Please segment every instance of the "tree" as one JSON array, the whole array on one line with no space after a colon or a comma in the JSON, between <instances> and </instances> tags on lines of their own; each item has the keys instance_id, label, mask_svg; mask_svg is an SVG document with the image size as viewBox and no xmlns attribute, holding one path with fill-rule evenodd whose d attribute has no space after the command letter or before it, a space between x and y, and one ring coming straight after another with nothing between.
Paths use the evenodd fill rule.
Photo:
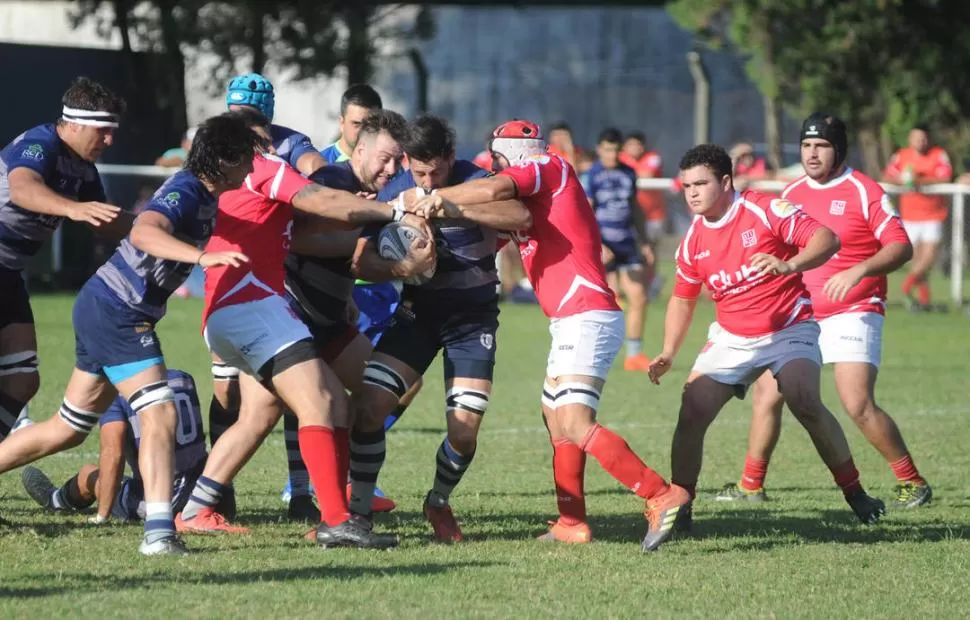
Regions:
<instances>
[{"instance_id":1,"label":"tree","mask_svg":"<svg viewBox=\"0 0 970 620\"><path fill-rule=\"evenodd\" d=\"M867 173L877 173L888 157L892 146L917 118L930 119L941 128L952 128L970 113L970 84L962 69L970 59L969 28L970 6L957 0L859 0L851 3L838 0L676 0L669 8L675 19L709 45L726 45L747 57L747 74L765 97L783 102L783 109L798 116L822 109L842 116L857 133Z\"/></svg>"},{"instance_id":2,"label":"tree","mask_svg":"<svg viewBox=\"0 0 970 620\"><path fill-rule=\"evenodd\" d=\"M186 126L184 80L186 64L199 62L204 55L215 61L208 67L211 78L205 87L214 95L221 92L230 76L242 70L262 72L270 65L297 80L333 74L339 67L345 67L349 82L366 82L372 77L374 59L379 47L394 43L407 45L430 36L433 32L430 10L425 7L405 13L400 7L367 0L225 0L216 2L207 0L76 0L71 15L74 28L85 22L94 22L100 35L109 39L116 30L121 34L123 52L134 68L135 51L155 52L161 70L146 73L133 68L130 72L131 91L155 98L163 106L171 106L170 121L179 132Z\"/></svg>"}]
</instances>

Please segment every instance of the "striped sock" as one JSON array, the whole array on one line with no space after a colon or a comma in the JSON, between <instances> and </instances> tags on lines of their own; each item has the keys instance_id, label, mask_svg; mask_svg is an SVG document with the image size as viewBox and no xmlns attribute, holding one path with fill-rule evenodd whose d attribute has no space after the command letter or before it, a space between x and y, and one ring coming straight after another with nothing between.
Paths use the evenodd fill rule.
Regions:
<instances>
[{"instance_id":1,"label":"striped sock","mask_svg":"<svg viewBox=\"0 0 970 620\"><path fill-rule=\"evenodd\" d=\"M466 456L458 453L451 445L446 436L436 453L436 474L429 500L435 507L447 505L451 493L458 484L474 458L474 452Z\"/></svg>"},{"instance_id":2,"label":"striped sock","mask_svg":"<svg viewBox=\"0 0 970 620\"><path fill-rule=\"evenodd\" d=\"M147 544L152 544L161 540L172 537L176 534L172 511L171 502L150 502L146 504L146 518L144 528L144 539Z\"/></svg>"},{"instance_id":3,"label":"striped sock","mask_svg":"<svg viewBox=\"0 0 970 620\"><path fill-rule=\"evenodd\" d=\"M209 507L214 507L220 500L223 495L229 491L227 487L205 476L200 476L195 485L188 501L182 512L182 518L186 520L193 518L201 509Z\"/></svg>"},{"instance_id":4,"label":"striped sock","mask_svg":"<svg viewBox=\"0 0 970 620\"><path fill-rule=\"evenodd\" d=\"M310 495L310 484L309 473L300 453L299 436L299 422L296 416L289 412L284 415L284 441L287 458L287 464L291 489L291 497Z\"/></svg>"},{"instance_id":5,"label":"striped sock","mask_svg":"<svg viewBox=\"0 0 970 620\"><path fill-rule=\"evenodd\" d=\"M349 453L350 457L349 472L352 488L350 503L350 510L353 514L368 515L372 512L371 508L378 475L386 457L385 431L382 429L378 431L367 433L354 430L350 438Z\"/></svg>"}]
</instances>

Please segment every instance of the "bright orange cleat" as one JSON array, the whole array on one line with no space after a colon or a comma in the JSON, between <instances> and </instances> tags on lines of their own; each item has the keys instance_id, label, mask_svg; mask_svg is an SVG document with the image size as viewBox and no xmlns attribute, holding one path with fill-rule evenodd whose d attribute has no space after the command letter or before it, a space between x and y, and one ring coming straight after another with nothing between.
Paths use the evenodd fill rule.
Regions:
<instances>
[{"instance_id":1,"label":"bright orange cleat","mask_svg":"<svg viewBox=\"0 0 970 620\"><path fill-rule=\"evenodd\" d=\"M176 531L182 533L186 532L207 534L220 533L243 534L249 533L248 528L233 525L228 522L223 515L216 512L212 507L200 509L193 518L187 519L183 519L182 513L177 514L175 520Z\"/></svg>"},{"instance_id":2,"label":"bright orange cleat","mask_svg":"<svg viewBox=\"0 0 970 620\"><path fill-rule=\"evenodd\" d=\"M646 509L645 514L648 524L648 531L642 542L642 551L654 551L673 534L673 526L679 514L688 510L691 503L690 493L685 489L676 485L670 485L666 491L646 501Z\"/></svg>"},{"instance_id":3,"label":"bright orange cleat","mask_svg":"<svg viewBox=\"0 0 970 620\"><path fill-rule=\"evenodd\" d=\"M374 513L384 513L393 511L396 507L396 503L388 497L375 494L372 500L371 507L371 511ZM349 504L351 496L351 484L348 483L346 487L346 496Z\"/></svg>"},{"instance_id":4,"label":"bright orange cleat","mask_svg":"<svg viewBox=\"0 0 970 620\"><path fill-rule=\"evenodd\" d=\"M423 510L424 514L432 526L435 538L440 542L449 543L463 542L464 538L459 525L454 516L450 506L446 504L435 507L429 502L430 494L425 499Z\"/></svg>"},{"instance_id":5,"label":"bright orange cleat","mask_svg":"<svg viewBox=\"0 0 970 620\"><path fill-rule=\"evenodd\" d=\"M624 358L624 370L628 371L647 372L651 361L644 353L638 353L638 354Z\"/></svg>"},{"instance_id":6,"label":"bright orange cleat","mask_svg":"<svg viewBox=\"0 0 970 620\"><path fill-rule=\"evenodd\" d=\"M568 544L589 544L592 540L592 536L590 528L587 523L581 522L570 525L562 523L560 519L556 521L549 521L550 529L545 533L537 537L538 540L548 542L560 542Z\"/></svg>"}]
</instances>

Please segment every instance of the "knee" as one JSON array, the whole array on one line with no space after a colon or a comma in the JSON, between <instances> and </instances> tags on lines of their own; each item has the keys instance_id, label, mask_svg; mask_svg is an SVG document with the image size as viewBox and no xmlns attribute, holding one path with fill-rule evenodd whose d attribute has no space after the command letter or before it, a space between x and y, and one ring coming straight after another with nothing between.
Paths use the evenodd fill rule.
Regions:
<instances>
[{"instance_id":1,"label":"knee","mask_svg":"<svg viewBox=\"0 0 970 620\"><path fill-rule=\"evenodd\" d=\"M277 423L280 417L278 413L274 411L258 412L248 412L244 409L237 424L241 425L247 429L247 433L254 435L262 439L269 435Z\"/></svg>"},{"instance_id":2,"label":"knee","mask_svg":"<svg viewBox=\"0 0 970 620\"><path fill-rule=\"evenodd\" d=\"M80 469L77 476L79 485L82 489L88 488L92 489L95 488L99 473L99 469L96 465L90 464L85 464Z\"/></svg>"},{"instance_id":3,"label":"knee","mask_svg":"<svg viewBox=\"0 0 970 620\"><path fill-rule=\"evenodd\" d=\"M448 441L456 451L463 455L469 455L474 453L477 447L477 427L467 424L460 423L452 425L448 432Z\"/></svg>"},{"instance_id":4,"label":"knee","mask_svg":"<svg viewBox=\"0 0 970 620\"><path fill-rule=\"evenodd\" d=\"M16 402L25 405L31 401L36 395L39 390L40 384L40 379L39 374L35 369L31 372L24 372L13 375L1 384L3 393ZM14 410L11 414L15 416L20 412Z\"/></svg>"},{"instance_id":5,"label":"knee","mask_svg":"<svg viewBox=\"0 0 970 620\"><path fill-rule=\"evenodd\" d=\"M844 407L847 414L857 426L863 426L882 412L872 399L866 398L858 399L844 403Z\"/></svg>"},{"instance_id":6,"label":"knee","mask_svg":"<svg viewBox=\"0 0 970 620\"><path fill-rule=\"evenodd\" d=\"M382 388L365 385L359 394L354 395L351 402L351 415L357 428L364 431L375 431L383 427L383 422L387 415L396 405L398 401L394 396Z\"/></svg>"},{"instance_id":7,"label":"knee","mask_svg":"<svg viewBox=\"0 0 970 620\"><path fill-rule=\"evenodd\" d=\"M625 296L629 305L635 307L644 307L647 303L647 297L645 288L641 282L642 274L637 275L638 281L630 286L626 287Z\"/></svg>"},{"instance_id":8,"label":"knee","mask_svg":"<svg viewBox=\"0 0 970 620\"><path fill-rule=\"evenodd\" d=\"M808 389L803 386L797 386L786 391L784 397L793 415L802 423L810 423L819 421L823 417L831 415L821 400L819 393L815 390Z\"/></svg>"}]
</instances>

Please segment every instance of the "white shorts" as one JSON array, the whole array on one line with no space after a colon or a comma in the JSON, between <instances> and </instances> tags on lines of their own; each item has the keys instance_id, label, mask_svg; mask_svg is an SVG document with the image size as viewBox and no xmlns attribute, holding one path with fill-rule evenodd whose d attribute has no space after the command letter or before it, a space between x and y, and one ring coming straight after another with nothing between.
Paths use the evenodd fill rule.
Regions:
<instances>
[{"instance_id":1,"label":"white shorts","mask_svg":"<svg viewBox=\"0 0 970 620\"><path fill-rule=\"evenodd\" d=\"M569 375L582 375L605 379L623 343L625 331L624 314L620 311L593 310L566 317L552 319L550 323L552 342L547 365L546 376L554 378Z\"/></svg>"},{"instance_id":2,"label":"white shorts","mask_svg":"<svg viewBox=\"0 0 970 620\"><path fill-rule=\"evenodd\" d=\"M835 315L819 320L820 333L819 340L823 363L828 364L844 362L858 362L871 364L878 369L881 358L881 346L884 316L874 312L855 312Z\"/></svg>"},{"instance_id":3,"label":"white shorts","mask_svg":"<svg viewBox=\"0 0 970 620\"><path fill-rule=\"evenodd\" d=\"M799 359L808 359L821 367L822 361L818 342L820 330L818 323L813 320L799 322L778 332L758 337L744 337L727 332L716 322L711 325L708 334L708 340L695 362L692 372L702 374L720 383L738 387L738 396L743 397L746 388L752 383L768 368L775 375L786 363Z\"/></svg>"},{"instance_id":4,"label":"white shorts","mask_svg":"<svg viewBox=\"0 0 970 620\"><path fill-rule=\"evenodd\" d=\"M943 236L943 221L908 221L904 220L902 224L912 244L923 243L940 243Z\"/></svg>"},{"instance_id":5,"label":"white shorts","mask_svg":"<svg viewBox=\"0 0 970 620\"><path fill-rule=\"evenodd\" d=\"M204 331L204 338L211 352L219 356L224 363L261 380L271 377L260 377L259 370L279 353L295 343L312 337L308 328L297 316L284 298L277 294L263 299L224 307L213 312L207 320Z\"/></svg>"}]
</instances>

